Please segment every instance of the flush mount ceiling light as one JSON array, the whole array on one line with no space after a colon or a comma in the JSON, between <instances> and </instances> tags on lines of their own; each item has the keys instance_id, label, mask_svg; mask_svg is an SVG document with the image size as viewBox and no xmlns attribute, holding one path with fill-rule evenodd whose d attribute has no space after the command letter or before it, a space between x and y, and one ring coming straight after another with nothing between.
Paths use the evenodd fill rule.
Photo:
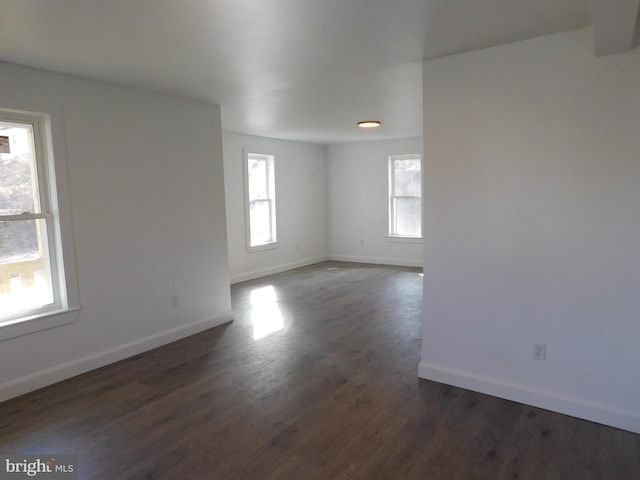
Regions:
<instances>
[{"instance_id":1,"label":"flush mount ceiling light","mask_svg":"<svg viewBox=\"0 0 640 480\"><path fill-rule=\"evenodd\" d=\"M361 121L357 123L358 127L363 128L375 128L380 126L382 122L375 120L368 120L366 121Z\"/></svg>"}]
</instances>

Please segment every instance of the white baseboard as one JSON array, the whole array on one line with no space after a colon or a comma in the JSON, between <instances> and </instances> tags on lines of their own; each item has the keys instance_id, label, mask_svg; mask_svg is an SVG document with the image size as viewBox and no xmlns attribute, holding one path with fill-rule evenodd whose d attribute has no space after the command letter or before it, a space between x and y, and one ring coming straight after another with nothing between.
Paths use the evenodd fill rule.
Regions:
<instances>
[{"instance_id":1,"label":"white baseboard","mask_svg":"<svg viewBox=\"0 0 640 480\"><path fill-rule=\"evenodd\" d=\"M234 284L263 277L268 275L275 274L329 260L335 261L398 266L422 267L422 261L418 260L406 260L371 257L362 257L346 255L329 255L310 258L290 263L278 265L241 274L233 275L230 279L230 283Z\"/></svg>"},{"instance_id":2,"label":"white baseboard","mask_svg":"<svg viewBox=\"0 0 640 480\"><path fill-rule=\"evenodd\" d=\"M294 262L274 266L241 274L231 276L230 283L233 284L258 278L306 266L328 260L328 257L323 256L316 257L305 259Z\"/></svg>"},{"instance_id":3,"label":"white baseboard","mask_svg":"<svg viewBox=\"0 0 640 480\"><path fill-rule=\"evenodd\" d=\"M418 377L463 388L560 413L633 432L640 433L640 412L630 411L607 405L599 404L579 398L567 396L556 392L532 388L525 385L502 381L498 379L452 368L421 362L418 369Z\"/></svg>"},{"instance_id":4,"label":"white baseboard","mask_svg":"<svg viewBox=\"0 0 640 480\"><path fill-rule=\"evenodd\" d=\"M0 385L0 402L38 389L138 354L228 322L233 320L233 311L227 311L213 318L188 324L166 330L135 341L63 364L55 366L5 383Z\"/></svg>"},{"instance_id":5,"label":"white baseboard","mask_svg":"<svg viewBox=\"0 0 640 480\"><path fill-rule=\"evenodd\" d=\"M333 254L328 256L328 260L359 263L363 263L398 266L419 267L423 267L423 262L419 260L393 259L389 258L367 257L363 257L347 255L337 255Z\"/></svg>"}]
</instances>

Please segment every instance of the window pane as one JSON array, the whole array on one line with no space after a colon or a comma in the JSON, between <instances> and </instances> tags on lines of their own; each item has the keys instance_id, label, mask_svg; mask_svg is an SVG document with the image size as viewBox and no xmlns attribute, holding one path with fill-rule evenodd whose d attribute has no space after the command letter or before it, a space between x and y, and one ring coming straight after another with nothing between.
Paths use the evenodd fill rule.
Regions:
<instances>
[{"instance_id":1,"label":"window pane","mask_svg":"<svg viewBox=\"0 0 640 480\"><path fill-rule=\"evenodd\" d=\"M249 193L249 200L262 199L268 198L268 165L266 160L249 158L248 163Z\"/></svg>"},{"instance_id":2,"label":"window pane","mask_svg":"<svg viewBox=\"0 0 640 480\"><path fill-rule=\"evenodd\" d=\"M32 126L28 124L17 124L0 122L0 136L9 138L9 153L0 153L0 215L11 215L20 214L25 212L34 213L38 211L37 195L36 188L37 188L35 166L35 159L33 147L33 133Z\"/></svg>"},{"instance_id":3,"label":"window pane","mask_svg":"<svg viewBox=\"0 0 640 480\"><path fill-rule=\"evenodd\" d=\"M36 220L0 221L0 316L23 310L35 308L53 303L50 270L47 259L46 219Z\"/></svg>"},{"instance_id":4,"label":"window pane","mask_svg":"<svg viewBox=\"0 0 640 480\"><path fill-rule=\"evenodd\" d=\"M251 246L260 245L271 242L272 240L270 209L270 201L266 200L261 201L255 201L250 203L250 241Z\"/></svg>"},{"instance_id":5,"label":"window pane","mask_svg":"<svg viewBox=\"0 0 640 480\"><path fill-rule=\"evenodd\" d=\"M403 159L401 160L394 160L394 180L395 178L394 193L397 196L420 196L421 193L420 167L420 159Z\"/></svg>"},{"instance_id":6,"label":"window pane","mask_svg":"<svg viewBox=\"0 0 640 480\"><path fill-rule=\"evenodd\" d=\"M411 236L421 236L421 203L419 198L396 198L395 201L396 225L396 231L394 232L396 235Z\"/></svg>"}]
</instances>

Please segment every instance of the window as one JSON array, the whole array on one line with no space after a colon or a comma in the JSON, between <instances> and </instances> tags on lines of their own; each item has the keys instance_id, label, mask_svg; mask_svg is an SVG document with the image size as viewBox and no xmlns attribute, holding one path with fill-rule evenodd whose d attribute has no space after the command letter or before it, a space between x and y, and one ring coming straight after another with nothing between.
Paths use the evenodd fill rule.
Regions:
<instances>
[{"instance_id":1,"label":"window","mask_svg":"<svg viewBox=\"0 0 640 480\"><path fill-rule=\"evenodd\" d=\"M66 307L66 297L63 291L64 279L62 269L58 219L54 208L56 204L52 157L48 134L48 116L39 114L0 110L0 326L15 323L38 315L61 310Z\"/></svg>"},{"instance_id":2,"label":"window","mask_svg":"<svg viewBox=\"0 0 640 480\"><path fill-rule=\"evenodd\" d=\"M274 247L277 240L276 231L275 186L274 157L270 155L248 153L246 161L247 172L246 177L248 232L248 246L250 250L258 250L269 246Z\"/></svg>"},{"instance_id":3,"label":"window","mask_svg":"<svg viewBox=\"0 0 640 480\"><path fill-rule=\"evenodd\" d=\"M421 156L417 155L398 155L389 157L389 236L394 237L407 237L418 238L422 237L421 228Z\"/></svg>"}]
</instances>

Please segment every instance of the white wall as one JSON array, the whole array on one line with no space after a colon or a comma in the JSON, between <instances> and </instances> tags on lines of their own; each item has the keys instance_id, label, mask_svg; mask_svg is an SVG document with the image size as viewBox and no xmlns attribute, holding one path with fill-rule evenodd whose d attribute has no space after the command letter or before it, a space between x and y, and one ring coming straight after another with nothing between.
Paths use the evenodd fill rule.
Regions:
<instances>
[{"instance_id":1,"label":"white wall","mask_svg":"<svg viewBox=\"0 0 640 480\"><path fill-rule=\"evenodd\" d=\"M388 239L388 157L392 155L422 153L423 148L422 139L418 137L396 140L352 143L327 146L329 241L329 254L331 258L338 260L416 266L422 266L422 242Z\"/></svg>"},{"instance_id":2,"label":"white wall","mask_svg":"<svg viewBox=\"0 0 640 480\"><path fill-rule=\"evenodd\" d=\"M640 187L640 97L638 90L640 51L594 58L588 29L430 61L424 63L425 231L424 332L420 376L476 390L634 431L640 433L640 347ZM533 343L547 343L547 361L533 361Z\"/></svg>"},{"instance_id":3,"label":"white wall","mask_svg":"<svg viewBox=\"0 0 640 480\"><path fill-rule=\"evenodd\" d=\"M327 232L325 147L319 145L265 138L224 132L223 136L228 239L229 249L229 265L232 283L246 280L325 260L327 253ZM248 252L246 246L243 153L243 149L252 153L270 154L275 156L276 209L278 246L274 249Z\"/></svg>"},{"instance_id":4,"label":"white wall","mask_svg":"<svg viewBox=\"0 0 640 480\"><path fill-rule=\"evenodd\" d=\"M192 102L158 94L0 63L0 93L27 104L56 104L63 111L69 190L60 194L70 197L81 310L78 321L70 324L0 342L0 400L19 394L213 326L232 318L228 275L220 111L217 105ZM178 308L171 306L171 295L180 295ZM65 150L62 145L53 145L56 156Z\"/></svg>"}]
</instances>

